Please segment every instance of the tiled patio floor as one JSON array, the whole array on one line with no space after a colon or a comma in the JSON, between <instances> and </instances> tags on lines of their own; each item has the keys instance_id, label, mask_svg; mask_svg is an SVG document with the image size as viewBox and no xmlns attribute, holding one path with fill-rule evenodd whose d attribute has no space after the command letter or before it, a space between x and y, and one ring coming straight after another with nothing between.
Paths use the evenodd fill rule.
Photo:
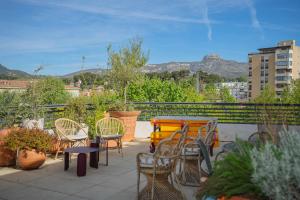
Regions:
<instances>
[{"instance_id":1,"label":"tiled patio floor","mask_svg":"<svg viewBox=\"0 0 300 200\"><path fill-rule=\"evenodd\" d=\"M109 166L100 165L98 169L87 168L87 175L84 177L76 177L76 160L72 161L68 171L63 171L63 162L62 158L55 160L49 158L46 163L41 169L30 171L24 171L11 168L0 168L0 199L11 200L36 200L34 199L51 200L55 199L74 200L80 199L97 200L129 200L136 199L136 184L137 180L136 167L136 154L139 152L148 152L148 143L144 141L125 143L124 146L124 159L114 150L109 152ZM194 199L193 194L196 188L184 188L187 199ZM142 185L145 185L145 180L142 176ZM100 162L104 162L103 156Z\"/></svg>"}]
</instances>

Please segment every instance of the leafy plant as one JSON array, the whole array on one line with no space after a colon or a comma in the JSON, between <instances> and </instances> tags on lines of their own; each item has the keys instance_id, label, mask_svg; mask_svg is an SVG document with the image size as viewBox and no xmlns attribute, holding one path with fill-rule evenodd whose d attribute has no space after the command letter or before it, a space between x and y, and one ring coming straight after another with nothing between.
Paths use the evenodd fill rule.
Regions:
<instances>
[{"instance_id":1,"label":"leafy plant","mask_svg":"<svg viewBox=\"0 0 300 200\"><path fill-rule=\"evenodd\" d=\"M265 195L275 200L287 200L300 199L300 152L299 154L300 146L300 134L296 132L284 132L280 134L280 140L278 145L268 143L262 148L256 148L251 151L252 164L254 168L253 178L252 179L254 183L258 185Z\"/></svg>"},{"instance_id":2,"label":"leafy plant","mask_svg":"<svg viewBox=\"0 0 300 200\"><path fill-rule=\"evenodd\" d=\"M86 97L82 96L82 97L71 98L67 104L65 111L65 117L71 119L80 123L84 123L85 120L87 116L87 104L90 103L89 99Z\"/></svg>"},{"instance_id":3,"label":"leafy plant","mask_svg":"<svg viewBox=\"0 0 300 200\"><path fill-rule=\"evenodd\" d=\"M19 105L21 101L21 95L17 93L13 92L5 91L0 93L0 119L1 128L6 127L10 127L17 123L18 123L18 116L17 109L16 109Z\"/></svg>"},{"instance_id":4,"label":"leafy plant","mask_svg":"<svg viewBox=\"0 0 300 200\"><path fill-rule=\"evenodd\" d=\"M111 45L109 46L107 51L108 53L108 64L111 68L110 76L112 81L115 85L115 89L121 93L124 101L125 106L127 102L127 90L128 84L134 80L138 79L140 75L139 68L145 65L148 59L148 55L144 54L142 50L142 39L134 39L129 42L129 46L125 47L121 49L117 52L113 50ZM124 110L127 107L123 107Z\"/></svg>"},{"instance_id":5,"label":"leafy plant","mask_svg":"<svg viewBox=\"0 0 300 200\"><path fill-rule=\"evenodd\" d=\"M6 146L10 149L14 151L17 150L30 150L34 149L38 151L45 152L50 149L52 140L52 137L50 136L45 132L41 130L37 129L32 129L18 128L20 129L15 129L11 131L11 133L4 138L4 142Z\"/></svg>"},{"instance_id":6,"label":"leafy plant","mask_svg":"<svg viewBox=\"0 0 300 200\"><path fill-rule=\"evenodd\" d=\"M254 170L252 165L251 158L251 154L252 145L246 142L241 141L237 141L237 148L235 152L232 152L225 156L223 160L216 161L214 168L214 172L212 176L208 178L207 182L206 182L201 191L197 195L200 200L204 196L214 196L219 197L225 195L226 197L230 197L234 195L245 195L254 196L258 198L262 196L262 192L258 186L252 182L252 175Z\"/></svg>"}]
</instances>

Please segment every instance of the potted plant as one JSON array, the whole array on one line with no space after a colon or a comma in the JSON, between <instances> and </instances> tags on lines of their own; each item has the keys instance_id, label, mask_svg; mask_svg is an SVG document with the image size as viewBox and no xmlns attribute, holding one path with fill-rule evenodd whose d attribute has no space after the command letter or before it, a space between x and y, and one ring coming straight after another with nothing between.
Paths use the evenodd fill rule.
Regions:
<instances>
[{"instance_id":1,"label":"potted plant","mask_svg":"<svg viewBox=\"0 0 300 200\"><path fill-rule=\"evenodd\" d=\"M111 68L110 75L111 80L114 87L119 93L121 97L121 101L117 101L111 106L109 110L110 116L118 118L124 122L126 130L123 139L125 141L129 141L133 140L137 118L141 111L134 111L133 106L128 106L127 101L127 90L129 83L141 77L140 74L140 68L144 66L148 59L148 55L145 55L142 51L142 40L138 39L134 39L129 42L129 46L125 47L121 49L117 52L112 49L111 44L108 48L108 64Z\"/></svg>"},{"instance_id":2,"label":"potted plant","mask_svg":"<svg viewBox=\"0 0 300 200\"><path fill-rule=\"evenodd\" d=\"M10 149L17 152L17 160L16 162L18 167L25 170L37 169L45 162L46 156L45 152L51 148L52 137L45 132L41 130L37 129L29 129L21 128L16 130L12 130L11 132L4 140L5 145Z\"/></svg>"},{"instance_id":3,"label":"potted plant","mask_svg":"<svg viewBox=\"0 0 300 200\"><path fill-rule=\"evenodd\" d=\"M237 199L243 200L250 199L265 199L264 195L258 185L252 181L254 169L251 158L251 152L253 148L253 145L247 142L238 140L237 143L237 147L236 151L230 153L225 156L223 160L216 161L214 167L214 173L207 180L200 189L200 190L197 194L197 199L207 199L212 196L221 199L226 199L230 200Z\"/></svg>"}]
</instances>

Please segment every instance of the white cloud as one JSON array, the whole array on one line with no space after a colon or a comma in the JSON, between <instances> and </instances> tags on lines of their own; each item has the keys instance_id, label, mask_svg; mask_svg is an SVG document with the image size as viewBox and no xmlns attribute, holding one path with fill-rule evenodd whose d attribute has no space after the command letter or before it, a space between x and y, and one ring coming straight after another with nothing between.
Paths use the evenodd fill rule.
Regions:
<instances>
[{"instance_id":1,"label":"white cloud","mask_svg":"<svg viewBox=\"0 0 300 200\"><path fill-rule=\"evenodd\" d=\"M257 17L257 13L253 0L245 0L246 5L249 7L250 14L252 23L252 26L260 32L262 40L263 38L264 40L264 36L262 27L260 22Z\"/></svg>"}]
</instances>

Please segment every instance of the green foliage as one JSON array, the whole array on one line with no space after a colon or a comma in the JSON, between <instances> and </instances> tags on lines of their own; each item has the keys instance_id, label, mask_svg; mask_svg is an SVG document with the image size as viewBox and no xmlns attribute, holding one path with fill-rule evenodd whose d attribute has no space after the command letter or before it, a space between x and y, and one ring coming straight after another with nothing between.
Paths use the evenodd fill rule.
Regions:
<instances>
[{"instance_id":1,"label":"green foliage","mask_svg":"<svg viewBox=\"0 0 300 200\"><path fill-rule=\"evenodd\" d=\"M214 84L207 84L204 89L203 95L204 95L206 101L215 101L219 99L219 95L217 89Z\"/></svg>"},{"instance_id":2,"label":"green foliage","mask_svg":"<svg viewBox=\"0 0 300 200\"><path fill-rule=\"evenodd\" d=\"M170 72L166 71L162 72L156 72L148 73L144 74L149 78L151 79L154 78L158 78L162 80L175 80L173 81L177 82L190 76L190 71L188 70L179 70L181 71L176 71Z\"/></svg>"},{"instance_id":3,"label":"green foliage","mask_svg":"<svg viewBox=\"0 0 300 200\"><path fill-rule=\"evenodd\" d=\"M287 103L296 104L300 104L300 79L297 80L292 83L291 87L287 88L286 87L282 95L282 102Z\"/></svg>"},{"instance_id":4,"label":"green foliage","mask_svg":"<svg viewBox=\"0 0 300 200\"><path fill-rule=\"evenodd\" d=\"M241 141L237 141L237 151L229 153L224 159L216 162L214 167L214 171L213 175L209 178L201 191L197 195L199 199L206 195L219 197L224 195L228 197L235 195L239 195L244 194L258 197L262 196L261 190L257 185L252 182L252 175L254 170L252 165L251 158L251 150L253 147L249 143Z\"/></svg>"},{"instance_id":5,"label":"green foliage","mask_svg":"<svg viewBox=\"0 0 300 200\"><path fill-rule=\"evenodd\" d=\"M80 96L80 97L73 98L68 101L65 111L65 117L66 117L80 123L84 123L85 120L87 116L87 104L91 102L89 100L88 98L84 96Z\"/></svg>"},{"instance_id":6,"label":"green foliage","mask_svg":"<svg viewBox=\"0 0 300 200\"><path fill-rule=\"evenodd\" d=\"M231 95L229 89L226 87L222 87L219 92L220 98L222 101L223 102L229 103L233 103L237 101L236 100L235 97Z\"/></svg>"},{"instance_id":7,"label":"green foliage","mask_svg":"<svg viewBox=\"0 0 300 200\"><path fill-rule=\"evenodd\" d=\"M81 88L84 89L91 89L95 87L96 86L103 85L104 83L107 79L106 75L104 74L93 73L89 72L84 72L86 73L81 73L73 77L74 82L79 82L77 81L81 80Z\"/></svg>"},{"instance_id":8,"label":"green foliage","mask_svg":"<svg viewBox=\"0 0 300 200\"><path fill-rule=\"evenodd\" d=\"M266 86L259 96L254 99L254 102L257 103L277 103L278 101L277 97L276 96L275 90L271 88L268 86Z\"/></svg>"},{"instance_id":9,"label":"green foliage","mask_svg":"<svg viewBox=\"0 0 300 200\"><path fill-rule=\"evenodd\" d=\"M66 103L70 95L66 92L64 83L61 79L52 77L48 77L38 81L35 85L35 87L33 83L29 88L27 92L27 93L31 93L30 94L34 92L33 90L34 90L41 105L60 104Z\"/></svg>"},{"instance_id":10,"label":"green foliage","mask_svg":"<svg viewBox=\"0 0 300 200\"><path fill-rule=\"evenodd\" d=\"M1 124L1 128L6 127L10 127L17 123L18 121L18 113L16 110L16 109L19 105L21 101L21 95L18 93L6 91L2 92L0 92L0 114Z\"/></svg>"},{"instance_id":11,"label":"green foliage","mask_svg":"<svg viewBox=\"0 0 300 200\"><path fill-rule=\"evenodd\" d=\"M133 82L129 85L128 90L128 96L131 101L136 102L181 102L192 101L190 102L202 101L202 96L198 95L193 87L186 85L186 87L183 87L179 84L177 84L173 81L164 81L160 79L156 78L149 79L147 77L146 79Z\"/></svg>"},{"instance_id":12,"label":"green foliage","mask_svg":"<svg viewBox=\"0 0 300 200\"><path fill-rule=\"evenodd\" d=\"M259 186L266 196L267 196L271 199L278 200L287 200L300 199L300 192L299 188L300 184L300 136L299 132L289 132L285 133L281 133L279 145L268 143L262 148L258 149L253 149L251 153L252 155L252 164L254 167L253 182Z\"/></svg>"},{"instance_id":13,"label":"green foliage","mask_svg":"<svg viewBox=\"0 0 300 200\"><path fill-rule=\"evenodd\" d=\"M20 129L15 129L11 131L11 133L4 138L4 142L7 147L12 150L30 150L35 149L38 151L45 152L50 149L52 141L53 138L43 131L38 129L32 129L18 128Z\"/></svg>"},{"instance_id":14,"label":"green foliage","mask_svg":"<svg viewBox=\"0 0 300 200\"><path fill-rule=\"evenodd\" d=\"M145 65L148 59L148 55L144 54L142 50L142 40L138 39L134 39L129 42L129 46L125 47L121 49L117 52L113 50L111 46L108 47L108 64L111 68L110 79L112 80L116 90L123 94L124 104L126 104L127 96L127 88L129 83L139 78L140 74L138 69Z\"/></svg>"}]
</instances>

